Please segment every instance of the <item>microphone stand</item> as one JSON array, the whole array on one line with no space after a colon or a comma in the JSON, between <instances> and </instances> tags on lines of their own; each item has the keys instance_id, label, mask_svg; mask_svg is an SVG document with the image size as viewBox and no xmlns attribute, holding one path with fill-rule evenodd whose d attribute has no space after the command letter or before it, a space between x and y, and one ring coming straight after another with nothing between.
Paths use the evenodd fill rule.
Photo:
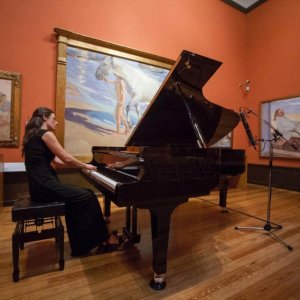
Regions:
<instances>
[{"instance_id":1,"label":"microphone stand","mask_svg":"<svg viewBox=\"0 0 300 300\"><path fill-rule=\"evenodd\" d=\"M293 247L286 243L276 235L272 232L277 230L282 229L282 226L271 222L271 212L272 190L272 179L273 157L273 148L272 141L277 142L278 139L282 138L286 141L287 141L279 131L270 124L270 123L263 119L263 122L273 130L273 139L265 140L258 140L261 141L268 142L270 143L269 152L269 164L268 187L268 192L267 215L267 219L265 225L262 227L252 227L236 226L235 229L238 230L263 230L267 232L272 238L280 243L284 246L289 250L292 251ZM250 110L248 111L250 112L257 116L257 114Z\"/></svg>"}]
</instances>

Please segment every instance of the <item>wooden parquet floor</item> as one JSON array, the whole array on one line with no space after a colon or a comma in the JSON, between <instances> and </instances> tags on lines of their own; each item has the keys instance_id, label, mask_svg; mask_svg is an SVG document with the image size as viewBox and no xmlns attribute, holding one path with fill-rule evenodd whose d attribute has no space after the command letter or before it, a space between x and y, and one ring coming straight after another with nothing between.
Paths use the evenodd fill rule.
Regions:
<instances>
[{"instance_id":1,"label":"wooden parquet floor","mask_svg":"<svg viewBox=\"0 0 300 300\"><path fill-rule=\"evenodd\" d=\"M266 187L250 185L245 190L234 189L229 191L228 198L229 213L223 213L218 205L218 195L215 191L209 196L190 199L188 203L182 204L173 212L169 246L168 259L167 288L162 291L154 291L148 286L152 275L151 261L152 257L150 221L148 210L140 210L138 223L142 234L141 242L137 245L113 253L95 254L79 258L71 257L66 234L65 251L66 266L62 272L58 270L57 254L54 242L49 240L25 244L25 248L20 254L20 281L15 284L12 280L12 262L11 235L15 227L11 220L11 207L0 208L0 299L160 299L254 299L291 300L300 299L300 193L273 188L271 216L271 221L284 226L275 233L285 242L294 248L290 251L265 231L234 230L236 225L261 227L265 225L268 191ZM124 221L124 209L113 207L112 220L112 227L121 231Z\"/></svg>"}]
</instances>

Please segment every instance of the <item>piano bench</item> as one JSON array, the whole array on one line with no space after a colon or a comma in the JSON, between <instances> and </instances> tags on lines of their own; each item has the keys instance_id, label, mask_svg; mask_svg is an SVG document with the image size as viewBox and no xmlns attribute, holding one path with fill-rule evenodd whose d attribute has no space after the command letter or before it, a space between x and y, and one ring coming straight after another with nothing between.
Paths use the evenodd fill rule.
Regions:
<instances>
[{"instance_id":1,"label":"piano bench","mask_svg":"<svg viewBox=\"0 0 300 300\"><path fill-rule=\"evenodd\" d=\"M12 208L12 221L16 223L15 229L12 235L13 268L13 281L16 282L19 280L19 249L24 249L24 243L52 238L55 238L56 243L58 244L59 254L59 269L64 270L64 227L60 217L64 216L65 208L65 204L61 202L42 203L32 202L30 198L29 194L19 194ZM43 225L45 224L49 224L53 226L46 225L44 229Z\"/></svg>"}]
</instances>

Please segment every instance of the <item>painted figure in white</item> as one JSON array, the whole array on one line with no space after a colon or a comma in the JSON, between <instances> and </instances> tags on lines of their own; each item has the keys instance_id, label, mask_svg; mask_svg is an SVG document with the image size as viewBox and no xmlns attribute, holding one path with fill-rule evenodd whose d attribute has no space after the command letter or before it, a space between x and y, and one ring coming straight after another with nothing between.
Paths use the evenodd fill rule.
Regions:
<instances>
[{"instance_id":1,"label":"painted figure in white","mask_svg":"<svg viewBox=\"0 0 300 300\"><path fill-rule=\"evenodd\" d=\"M149 103L156 93L160 86L160 82L152 77L147 75L139 69L132 66L122 59L115 57L105 57L100 63L96 71L95 75L98 80L104 80L107 76L112 74L116 76L121 76L125 84L127 93L130 98L128 103L126 106L126 116L129 123L129 113L134 106L138 119L140 118L140 105L142 102Z\"/></svg>"},{"instance_id":2,"label":"painted figure in white","mask_svg":"<svg viewBox=\"0 0 300 300\"><path fill-rule=\"evenodd\" d=\"M283 109L279 108L275 111L274 116L274 120L276 124L277 129L282 133L287 140L294 136L296 137L300 137L300 122L297 120L293 120L286 117Z\"/></svg>"}]
</instances>

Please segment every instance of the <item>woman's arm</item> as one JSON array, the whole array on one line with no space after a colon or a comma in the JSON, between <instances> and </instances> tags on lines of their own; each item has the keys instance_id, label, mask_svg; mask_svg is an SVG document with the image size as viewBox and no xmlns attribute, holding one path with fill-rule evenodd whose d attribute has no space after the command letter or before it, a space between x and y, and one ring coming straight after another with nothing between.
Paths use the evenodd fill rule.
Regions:
<instances>
[{"instance_id":1,"label":"woman's arm","mask_svg":"<svg viewBox=\"0 0 300 300\"><path fill-rule=\"evenodd\" d=\"M42 137L43 140L46 144L49 149L58 159L54 160L55 163L63 162L66 165L71 167L75 167L80 169L95 170L97 169L96 166L89 164L84 163L78 160L70 154L64 150L65 149L61 146L53 132L49 131L47 131Z\"/></svg>"},{"instance_id":2,"label":"woman's arm","mask_svg":"<svg viewBox=\"0 0 300 300\"><path fill-rule=\"evenodd\" d=\"M55 167L59 167L66 166L66 164L60 159L56 156L55 157L52 162Z\"/></svg>"},{"instance_id":3,"label":"woman's arm","mask_svg":"<svg viewBox=\"0 0 300 300\"><path fill-rule=\"evenodd\" d=\"M123 161L117 161L113 163L106 165L110 168L115 169L121 169L128 166L133 166L138 164L139 162L138 158L134 156L135 157L131 157Z\"/></svg>"}]
</instances>

